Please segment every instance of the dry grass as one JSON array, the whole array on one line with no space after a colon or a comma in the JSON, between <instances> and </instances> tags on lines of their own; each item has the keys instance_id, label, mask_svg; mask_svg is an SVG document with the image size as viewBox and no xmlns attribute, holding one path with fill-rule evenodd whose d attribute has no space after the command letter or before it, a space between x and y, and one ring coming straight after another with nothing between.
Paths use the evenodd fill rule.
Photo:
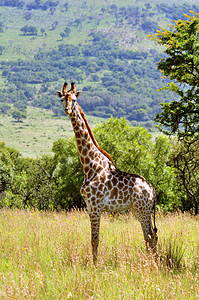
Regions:
<instances>
[{"instance_id":1,"label":"dry grass","mask_svg":"<svg viewBox=\"0 0 199 300\"><path fill-rule=\"evenodd\" d=\"M0 210L0 243L1 247L0 256L0 299L7 299L145 299L198 299L199 295L198 276L199 264L199 244L197 234L199 227L198 219L187 215L178 214L166 216L159 215L157 219L159 238L159 246L160 260L156 264L153 259L147 256L140 225L131 214L114 218L108 215L102 217L98 263L96 269L92 264L90 241L90 223L87 213L74 211L70 213L37 212L14 210Z\"/></svg>"}]
</instances>

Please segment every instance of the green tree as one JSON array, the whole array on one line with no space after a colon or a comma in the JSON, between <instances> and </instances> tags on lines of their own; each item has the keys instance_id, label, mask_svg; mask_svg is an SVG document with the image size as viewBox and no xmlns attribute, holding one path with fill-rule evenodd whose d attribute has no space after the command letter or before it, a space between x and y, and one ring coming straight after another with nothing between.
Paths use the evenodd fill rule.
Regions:
<instances>
[{"instance_id":1,"label":"green tree","mask_svg":"<svg viewBox=\"0 0 199 300\"><path fill-rule=\"evenodd\" d=\"M19 30L25 35L35 35L33 36L37 35L37 28L34 26L30 26L26 25Z\"/></svg>"},{"instance_id":2,"label":"green tree","mask_svg":"<svg viewBox=\"0 0 199 300\"><path fill-rule=\"evenodd\" d=\"M11 184L13 176L13 172L14 166L9 151L5 145L5 143L0 142L0 193L3 191Z\"/></svg>"},{"instance_id":3,"label":"green tree","mask_svg":"<svg viewBox=\"0 0 199 300\"><path fill-rule=\"evenodd\" d=\"M175 209L182 209L183 207L182 203L183 199L181 197L181 191L176 181L175 169L173 165L169 163L170 157L173 151L173 147L170 141L167 137L163 136L159 136L153 144L152 157L154 158L152 159L153 163L151 169L150 168L149 181L154 185L158 199L158 203L159 207L164 209L165 212L172 211Z\"/></svg>"},{"instance_id":4,"label":"green tree","mask_svg":"<svg viewBox=\"0 0 199 300\"><path fill-rule=\"evenodd\" d=\"M29 158L19 157L13 161L13 173L12 184L9 185L6 190L6 197L1 205L2 207L2 204L7 207L30 208L35 208L41 210L47 210L57 208L56 203L56 189L55 182L53 178L54 162L52 156L45 155L40 158L33 159Z\"/></svg>"},{"instance_id":5,"label":"green tree","mask_svg":"<svg viewBox=\"0 0 199 300\"><path fill-rule=\"evenodd\" d=\"M199 195L199 164L198 153L199 129L199 46L198 42L199 34L199 15L190 10L191 16L185 14L186 20L181 20L175 21L175 25L170 25L170 30L159 28L154 36L150 36L153 40L166 47L166 57L160 60L158 64L158 69L168 78L173 81L160 90L168 89L177 94L176 99L170 102L162 103L162 111L156 115L155 120L160 124L159 129L169 135L176 134L180 144L174 150L170 160L170 165L174 167L179 186L183 189L184 194L182 203L184 209L193 209L198 215Z\"/></svg>"},{"instance_id":6,"label":"green tree","mask_svg":"<svg viewBox=\"0 0 199 300\"><path fill-rule=\"evenodd\" d=\"M110 119L101 124L98 124L94 129L95 136L101 147L105 149L112 157L117 167L123 171L131 173L135 173L143 176L152 183L156 190L158 198L158 205L161 207L165 207L167 211L176 208L180 206L180 200L176 186L174 168L167 165L168 159L171 152L171 142L166 138L161 136L157 138L155 144L152 140L152 135L145 129L141 127L134 127L128 124L126 119L124 118L119 119L111 117Z\"/></svg>"},{"instance_id":7,"label":"green tree","mask_svg":"<svg viewBox=\"0 0 199 300\"><path fill-rule=\"evenodd\" d=\"M3 22L0 22L0 33L4 32L3 31L4 26Z\"/></svg>"},{"instance_id":8,"label":"green tree","mask_svg":"<svg viewBox=\"0 0 199 300\"><path fill-rule=\"evenodd\" d=\"M51 209L56 208L56 188L54 178L53 180L54 162L52 156L48 155L44 155L40 158L34 159L23 160L20 167L18 167L17 173L21 175L21 173L25 170L26 173L25 176L26 179L24 189L19 193L22 195L24 207L32 207L36 208L40 210L47 210Z\"/></svg>"},{"instance_id":9,"label":"green tree","mask_svg":"<svg viewBox=\"0 0 199 300\"><path fill-rule=\"evenodd\" d=\"M65 9L65 11L68 11L69 5L69 3L67 1L63 6Z\"/></svg>"},{"instance_id":10,"label":"green tree","mask_svg":"<svg viewBox=\"0 0 199 300\"><path fill-rule=\"evenodd\" d=\"M169 158L168 165L172 166L175 170L176 175L178 182L178 189L181 194L181 199L182 209L185 211L193 211L196 215L198 214L199 198L199 140L193 143L189 144L182 142L184 141L173 140L173 150Z\"/></svg>"},{"instance_id":11,"label":"green tree","mask_svg":"<svg viewBox=\"0 0 199 300\"><path fill-rule=\"evenodd\" d=\"M4 46L0 46L0 55L2 55L5 48Z\"/></svg>"},{"instance_id":12,"label":"green tree","mask_svg":"<svg viewBox=\"0 0 199 300\"><path fill-rule=\"evenodd\" d=\"M147 130L141 127L134 127L127 123L127 121L124 117L119 119L111 117L109 120L97 125L94 129L94 133L97 140L102 148L106 150L112 157L117 167L125 172L136 173L148 178L151 161L151 153L153 146L151 133L150 135Z\"/></svg>"},{"instance_id":13,"label":"green tree","mask_svg":"<svg viewBox=\"0 0 199 300\"><path fill-rule=\"evenodd\" d=\"M199 29L199 14L195 14L191 10L192 16L184 15L188 19L175 21L175 25L170 25L170 29L164 29L160 28L155 35L149 37L165 47L166 57L160 60L158 64L158 69L168 78L173 81L160 90L169 89L177 94L176 100L170 102L162 103L162 111L156 116L155 120L162 126L162 130L167 134L177 134L180 139L181 137L199 139L199 46L198 42L199 34L198 27Z\"/></svg>"},{"instance_id":14,"label":"green tree","mask_svg":"<svg viewBox=\"0 0 199 300\"><path fill-rule=\"evenodd\" d=\"M65 32L61 32L60 35L63 41L64 37L66 37L66 33Z\"/></svg>"},{"instance_id":15,"label":"green tree","mask_svg":"<svg viewBox=\"0 0 199 300\"><path fill-rule=\"evenodd\" d=\"M69 36L71 31L69 27L65 27L64 32L66 35L64 36L68 37Z\"/></svg>"},{"instance_id":16,"label":"green tree","mask_svg":"<svg viewBox=\"0 0 199 300\"><path fill-rule=\"evenodd\" d=\"M18 110L19 109L14 109L14 111L12 113L12 117L18 121L19 123L24 117L25 119L27 115L26 112Z\"/></svg>"},{"instance_id":17,"label":"green tree","mask_svg":"<svg viewBox=\"0 0 199 300\"><path fill-rule=\"evenodd\" d=\"M57 28L58 22L59 21L55 21L52 23L52 27L51 30L55 30Z\"/></svg>"},{"instance_id":18,"label":"green tree","mask_svg":"<svg viewBox=\"0 0 199 300\"><path fill-rule=\"evenodd\" d=\"M63 41L64 38L69 36L71 31L69 27L65 27L64 30L64 32L61 32L60 35Z\"/></svg>"},{"instance_id":19,"label":"green tree","mask_svg":"<svg viewBox=\"0 0 199 300\"><path fill-rule=\"evenodd\" d=\"M12 148L6 146L4 142L0 142L0 207L11 207L13 203L15 207L17 206L19 207L16 202L16 198L15 197L15 201L13 202L8 199L10 192L10 188L14 186L15 180L15 167L16 163L20 156L20 153L16 150ZM22 183L22 181L20 178L20 182Z\"/></svg>"},{"instance_id":20,"label":"green tree","mask_svg":"<svg viewBox=\"0 0 199 300\"><path fill-rule=\"evenodd\" d=\"M1 103L0 106L0 112L3 114L7 114L8 113L10 109L10 105L6 103Z\"/></svg>"},{"instance_id":21,"label":"green tree","mask_svg":"<svg viewBox=\"0 0 199 300\"><path fill-rule=\"evenodd\" d=\"M43 28L40 29L40 30L42 37L45 32L45 29Z\"/></svg>"},{"instance_id":22,"label":"green tree","mask_svg":"<svg viewBox=\"0 0 199 300\"><path fill-rule=\"evenodd\" d=\"M56 209L62 208L61 209L69 210L74 207L82 208L85 207L85 203L80 193L80 188L82 184L83 180L83 172L79 158L78 152L74 138L66 140L64 139L60 139L55 142L52 149L54 153L54 160L55 168L53 173L53 177L56 183Z\"/></svg>"}]
</instances>

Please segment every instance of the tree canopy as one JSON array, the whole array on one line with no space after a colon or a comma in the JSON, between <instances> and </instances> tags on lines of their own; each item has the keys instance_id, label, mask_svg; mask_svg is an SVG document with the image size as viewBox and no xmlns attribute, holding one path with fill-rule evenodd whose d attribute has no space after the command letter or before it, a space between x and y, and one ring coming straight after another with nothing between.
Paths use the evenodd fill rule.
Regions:
<instances>
[{"instance_id":1,"label":"tree canopy","mask_svg":"<svg viewBox=\"0 0 199 300\"><path fill-rule=\"evenodd\" d=\"M195 13L190 10L191 16L184 14L185 20L180 19L175 21L175 25L169 25L170 29L164 29L160 28L155 35L149 37L160 44L166 47L166 57L159 60L158 68L163 75L173 81L159 90L170 89L177 94L176 99L170 102L162 103L162 111L156 115L155 119L160 125L159 129L168 134L176 134L178 139L177 145L174 148L173 154L170 158L170 165L174 166L176 177L180 185L179 189L187 195L183 205L193 209L198 215L199 195L199 162L198 157L199 135L199 45L198 41L199 37L199 13Z\"/></svg>"},{"instance_id":2,"label":"tree canopy","mask_svg":"<svg viewBox=\"0 0 199 300\"><path fill-rule=\"evenodd\" d=\"M165 46L166 48L165 52L167 56L159 60L158 68L164 75L173 81L159 90L170 89L178 95L176 99L170 102L162 103L162 111L156 115L155 120L160 123L165 133L173 134L177 134L179 138L184 137L191 138L189 137L199 138L199 45L198 41L199 37L199 15L190 10L191 16L184 14L186 20L180 20L175 21L175 25L169 25L169 29L160 28L154 36L150 35L149 37L160 44ZM166 130L164 130L164 126L166 126Z\"/></svg>"}]
</instances>

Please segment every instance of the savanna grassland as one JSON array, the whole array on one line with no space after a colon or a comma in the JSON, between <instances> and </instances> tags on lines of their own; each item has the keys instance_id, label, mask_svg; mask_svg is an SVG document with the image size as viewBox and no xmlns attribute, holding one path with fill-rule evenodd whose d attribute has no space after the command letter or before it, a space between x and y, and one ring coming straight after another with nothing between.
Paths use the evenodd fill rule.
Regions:
<instances>
[{"instance_id":1,"label":"savanna grassland","mask_svg":"<svg viewBox=\"0 0 199 300\"><path fill-rule=\"evenodd\" d=\"M3 210L0 213L1 250L0 255L0 299L198 299L199 295L198 281L199 277L198 270L199 246L197 234L199 227L198 217L192 217L187 214L173 214L165 216L159 213L157 217L157 222L159 238L159 260L156 264L152 258L147 257L140 225L131 214L113 217L107 214L102 217L98 262L97 266L93 268L90 241L90 223L87 213L75 211L68 213L61 212L57 213L19 210Z\"/></svg>"},{"instance_id":2,"label":"savanna grassland","mask_svg":"<svg viewBox=\"0 0 199 300\"><path fill-rule=\"evenodd\" d=\"M73 131L70 120L64 116L59 118L57 117L53 117L52 111L45 109L37 108L28 106L27 111L27 118L20 122L15 121L11 116L7 115L1 115L0 126L0 140L6 142L6 146L13 147L19 151L25 156L31 157L35 157L51 153L53 144L57 139L62 138L67 138L73 136ZM98 121L99 123L103 118L88 116L88 120L92 128Z\"/></svg>"}]
</instances>

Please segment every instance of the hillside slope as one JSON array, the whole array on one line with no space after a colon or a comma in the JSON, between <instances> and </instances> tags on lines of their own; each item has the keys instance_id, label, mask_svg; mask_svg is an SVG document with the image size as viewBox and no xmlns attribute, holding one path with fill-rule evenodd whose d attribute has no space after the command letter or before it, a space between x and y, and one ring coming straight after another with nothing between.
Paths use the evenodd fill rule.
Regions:
<instances>
[{"instance_id":1,"label":"hillside slope","mask_svg":"<svg viewBox=\"0 0 199 300\"><path fill-rule=\"evenodd\" d=\"M156 68L157 63L162 56L162 49L147 39L147 34L152 34L161 26L165 27L175 19L181 18L190 10L199 11L198 1L178 0L172 1L167 4L166 0L139 1L135 0L122 1L116 0L112 1L92 0L81 1L53 0L2 0L0 4L1 21L0 26L0 112L6 114L11 114L14 108L20 111L26 111L28 105L44 108L51 109L56 116L62 114L62 108L55 95L55 90L60 89L63 81L75 81L78 88L84 91L79 101L85 111L96 116L107 117L111 115L118 117L126 117L129 121L143 122L146 126L151 127L154 116L160 109L160 102L169 101L175 96L170 93L156 92L165 83Z\"/></svg>"}]
</instances>

